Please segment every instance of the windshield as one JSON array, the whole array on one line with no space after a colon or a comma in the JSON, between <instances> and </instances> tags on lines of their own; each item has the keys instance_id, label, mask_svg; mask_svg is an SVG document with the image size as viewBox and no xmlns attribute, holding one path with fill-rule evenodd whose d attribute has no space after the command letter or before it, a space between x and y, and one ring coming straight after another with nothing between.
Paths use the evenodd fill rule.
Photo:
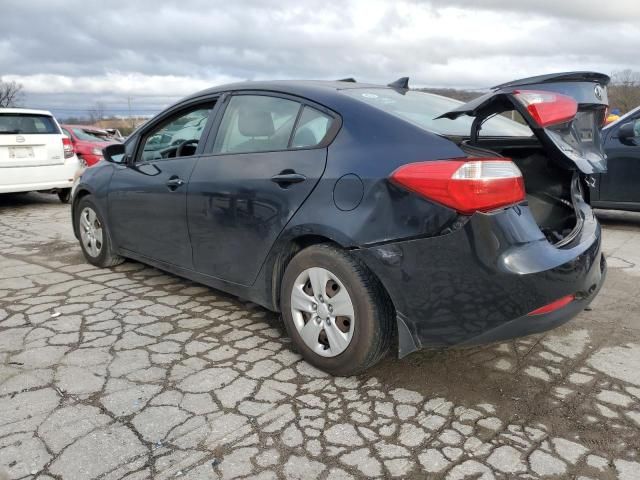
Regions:
<instances>
[{"instance_id":1,"label":"windshield","mask_svg":"<svg viewBox=\"0 0 640 480\"><path fill-rule=\"evenodd\" d=\"M76 137L80 140L89 141L93 141L106 142L110 140L110 137L105 133L93 130L87 130L79 128L72 128L73 131Z\"/></svg>"},{"instance_id":2,"label":"windshield","mask_svg":"<svg viewBox=\"0 0 640 480\"><path fill-rule=\"evenodd\" d=\"M454 120L445 118L435 119L440 115L453 109L464 103L450 98L424 92L413 91L401 92L393 89L383 88L355 88L342 90L343 93L405 120L426 130L443 135L464 136L470 135L473 118L468 116L461 116ZM528 137L532 135L532 131L526 126L502 116L496 116L484 121L480 134L486 136Z\"/></svg>"},{"instance_id":3,"label":"windshield","mask_svg":"<svg viewBox=\"0 0 640 480\"><path fill-rule=\"evenodd\" d=\"M0 134L59 134L60 132L55 122L52 117L46 115L15 113L0 113Z\"/></svg>"}]
</instances>

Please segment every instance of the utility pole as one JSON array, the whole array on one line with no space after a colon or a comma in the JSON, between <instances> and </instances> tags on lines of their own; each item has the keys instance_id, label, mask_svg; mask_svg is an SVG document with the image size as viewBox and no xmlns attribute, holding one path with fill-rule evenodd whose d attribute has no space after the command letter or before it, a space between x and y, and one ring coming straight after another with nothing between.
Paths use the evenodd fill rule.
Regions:
<instances>
[{"instance_id":1,"label":"utility pole","mask_svg":"<svg viewBox=\"0 0 640 480\"><path fill-rule=\"evenodd\" d=\"M131 96L129 96L127 97L128 105L128 113L131 124L131 128L134 129L135 127L135 123L132 116L131 107Z\"/></svg>"}]
</instances>

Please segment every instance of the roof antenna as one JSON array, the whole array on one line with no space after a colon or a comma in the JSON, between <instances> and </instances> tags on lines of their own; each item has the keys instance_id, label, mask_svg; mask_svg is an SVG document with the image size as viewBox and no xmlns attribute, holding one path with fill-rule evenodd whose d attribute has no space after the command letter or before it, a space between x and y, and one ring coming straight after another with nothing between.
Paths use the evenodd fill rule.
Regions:
<instances>
[{"instance_id":1,"label":"roof antenna","mask_svg":"<svg viewBox=\"0 0 640 480\"><path fill-rule=\"evenodd\" d=\"M401 89L408 90L409 88L409 77L402 77L387 85L388 86L395 89Z\"/></svg>"},{"instance_id":2,"label":"roof antenna","mask_svg":"<svg viewBox=\"0 0 640 480\"><path fill-rule=\"evenodd\" d=\"M356 82L355 78L351 77L347 77L349 78L345 78L337 80L339 82L343 82L356 83Z\"/></svg>"}]
</instances>

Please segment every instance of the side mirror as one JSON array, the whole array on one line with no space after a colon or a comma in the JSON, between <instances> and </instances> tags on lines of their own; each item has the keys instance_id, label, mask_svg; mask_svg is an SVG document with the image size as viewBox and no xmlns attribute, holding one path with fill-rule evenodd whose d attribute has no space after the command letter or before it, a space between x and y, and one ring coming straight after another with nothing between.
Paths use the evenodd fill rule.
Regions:
<instances>
[{"instance_id":1,"label":"side mirror","mask_svg":"<svg viewBox=\"0 0 640 480\"><path fill-rule=\"evenodd\" d=\"M619 127L618 132L618 137L622 140L630 140L637 139L640 135L640 119L636 119L636 120L625 123Z\"/></svg>"},{"instance_id":2,"label":"side mirror","mask_svg":"<svg viewBox=\"0 0 640 480\"><path fill-rule=\"evenodd\" d=\"M109 145L103 149L103 155L105 160L112 163L119 164L124 164L126 160L125 151L125 145L120 143L119 143Z\"/></svg>"}]
</instances>

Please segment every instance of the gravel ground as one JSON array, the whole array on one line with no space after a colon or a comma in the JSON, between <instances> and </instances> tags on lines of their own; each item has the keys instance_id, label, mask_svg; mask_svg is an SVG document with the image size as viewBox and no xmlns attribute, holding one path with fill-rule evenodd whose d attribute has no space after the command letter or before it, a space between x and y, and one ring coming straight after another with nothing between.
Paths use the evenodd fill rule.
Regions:
<instances>
[{"instance_id":1,"label":"gravel ground","mask_svg":"<svg viewBox=\"0 0 640 480\"><path fill-rule=\"evenodd\" d=\"M606 284L591 308L565 326L543 335L477 348L419 352L401 360L389 357L363 376L335 379L307 365L292 349L277 316L254 305L131 261L107 271L86 264L71 231L68 208L49 195L0 195L0 478L110 479L317 478L431 478L464 479L521 478L640 479L640 214L601 212L610 269Z\"/></svg>"}]
</instances>

